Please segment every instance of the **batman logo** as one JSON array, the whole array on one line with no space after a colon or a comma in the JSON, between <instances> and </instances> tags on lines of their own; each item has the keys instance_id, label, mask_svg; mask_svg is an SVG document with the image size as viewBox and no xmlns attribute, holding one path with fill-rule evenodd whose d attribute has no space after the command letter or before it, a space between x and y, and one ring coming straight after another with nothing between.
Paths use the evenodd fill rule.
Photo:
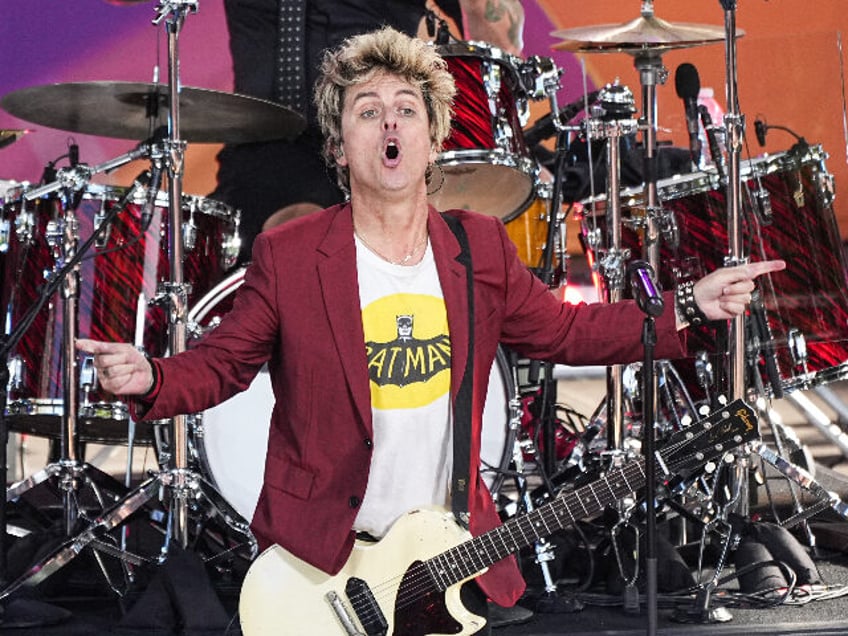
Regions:
<instances>
[{"instance_id":1,"label":"batman logo","mask_svg":"<svg viewBox=\"0 0 848 636\"><path fill-rule=\"evenodd\" d=\"M402 387L418 382L425 382L444 370L449 369L451 359L450 340L447 335L441 335L431 339L423 340L412 338L399 338L387 343L366 342L366 347L370 380L380 386L392 385Z\"/></svg>"}]
</instances>

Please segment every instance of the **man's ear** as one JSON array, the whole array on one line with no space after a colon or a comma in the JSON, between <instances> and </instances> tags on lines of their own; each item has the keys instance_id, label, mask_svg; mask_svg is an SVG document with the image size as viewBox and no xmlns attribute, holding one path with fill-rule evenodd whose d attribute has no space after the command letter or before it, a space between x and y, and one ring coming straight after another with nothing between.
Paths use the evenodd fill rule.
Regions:
<instances>
[{"instance_id":1,"label":"man's ear","mask_svg":"<svg viewBox=\"0 0 848 636\"><path fill-rule=\"evenodd\" d=\"M339 141L336 145L333 151L334 156L337 164L341 166L346 166L347 162L344 151L343 142Z\"/></svg>"}]
</instances>

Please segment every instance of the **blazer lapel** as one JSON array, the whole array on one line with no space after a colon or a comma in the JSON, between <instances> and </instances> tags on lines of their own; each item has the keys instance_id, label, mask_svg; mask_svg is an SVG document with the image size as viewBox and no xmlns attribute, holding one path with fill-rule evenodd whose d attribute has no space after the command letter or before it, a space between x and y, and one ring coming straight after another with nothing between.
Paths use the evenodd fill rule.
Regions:
<instances>
[{"instance_id":1,"label":"blazer lapel","mask_svg":"<svg viewBox=\"0 0 848 636\"><path fill-rule=\"evenodd\" d=\"M318 271L319 282L326 311L332 330L334 343L356 408L370 435L371 432L371 408L370 391L366 360L364 335L361 318L361 310L356 265L356 257L350 204L342 206L332 220L327 235L317 249L325 258L319 262Z\"/></svg>"},{"instance_id":2,"label":"blazer lapel","mask_svg":"<svg viewBox=\"0 0 848 636\"><path fill-rule=\"evenodd\" d=\"M468 318L467 285L465 267L457 260L461 253L459 243L450 228L435 209L431 206L428 226L435 259L446 307L451 341L451 395L453 400L458 391L466 365L469 339Z\"/></svg>"}]
</instances>

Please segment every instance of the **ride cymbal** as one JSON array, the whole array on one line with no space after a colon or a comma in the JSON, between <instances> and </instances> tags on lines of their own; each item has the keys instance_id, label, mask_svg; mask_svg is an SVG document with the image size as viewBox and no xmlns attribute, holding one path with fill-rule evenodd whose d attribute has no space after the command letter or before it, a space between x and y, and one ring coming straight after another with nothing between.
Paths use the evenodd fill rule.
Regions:
<instances>
[{"instance_id":1,"label":"ride cymbal","mask_svg":"<svg viewBox=\"0 0 848 636\"><path fill-rule=\"evenodd\" d=\"M62 130L98 136L144 141L159 127L167 124L169 115L169 99L167 85L160 84L103 81L97 82L63 83L24 88L5 95L0 104L9 113L26 121ZM247 96L198 88L182 87L180 93L180 138L188 142L207 143L240 143L294 138L305 128L305 121L302 116L278 104Z\"/></svg>"},{"instance_id":2,"label":"ride cymbal","mask_svg":"<svg viewBox=\"0 0 848 636\"><path fill-rule=\"evenodd\" d=\"M652 14L645 14L627 23L602 25L552 31L553 36L564 41L554 45L552 49L580 52L619 52L638 53L646 49L659 51L705 45L725 41L725 31L723 27L686 23L672 23L658 18ZM736 30L737 38L745 34L742 30Z\"/></svg>"}]
</instances>

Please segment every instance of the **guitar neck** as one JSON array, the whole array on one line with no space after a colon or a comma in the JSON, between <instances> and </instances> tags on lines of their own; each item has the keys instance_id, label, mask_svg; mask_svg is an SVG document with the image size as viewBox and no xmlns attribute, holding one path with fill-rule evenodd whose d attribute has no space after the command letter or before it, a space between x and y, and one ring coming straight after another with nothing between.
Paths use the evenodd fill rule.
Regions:
<instances>
[{"instance_id":1,"label":"guitar neck","mask_svg":"<svg viewBox=\"0 0 848 636\"><path fill-rule=\"evenodd\" d=\"M631 461L613 470L605 477L561 496L529 513L512 518L499 527L461 544L428 560L424 564L435 582L443 590L460 581L476 575L492 564L535 542L575 523L579 520L600 513L607 506L644 486L646 481L643 463L636 461Z\"/></svg>"}]
</instances>

